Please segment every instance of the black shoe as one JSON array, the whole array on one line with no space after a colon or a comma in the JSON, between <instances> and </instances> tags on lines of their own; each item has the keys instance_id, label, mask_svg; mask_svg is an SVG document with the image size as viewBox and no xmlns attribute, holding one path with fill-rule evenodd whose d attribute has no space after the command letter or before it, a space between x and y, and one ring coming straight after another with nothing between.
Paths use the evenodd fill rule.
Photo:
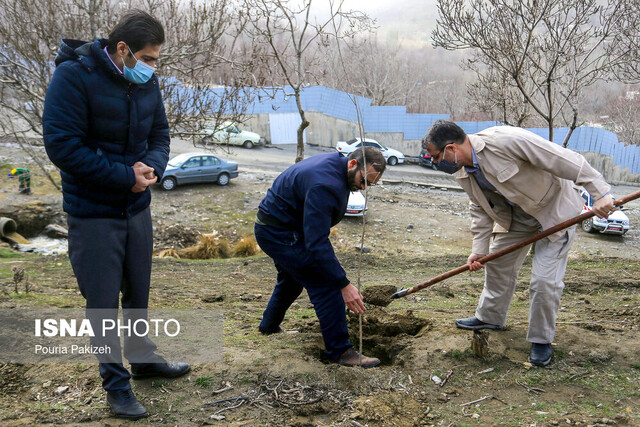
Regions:
<instances>
[{"instance_id":1,"label":"black shoe","mask_svg":"<svg viewBox=\"0 0 640 427\"><path fill-rule=\"evenodd\" d=\"M175 361L168 361L161 363L137 364L132 364L131 368L133 379L141 379L153 377L175 378L183 375L189 372L191 368L189 364Z\"/></svg>"},{"instance_id":2,"label":"black shoe","mask_svg":"<svg viewBox=\"0 0 640 427\"><path fill-rule=\"evenodd\" d=\"M282 333L284 332L282 328L278 326L276 329L263 329L263 328L259 326L259 332L263 335L269 335L273 334Z\"/></svg>"},{"instance_id":3,"label":"black shoe","mask_svg":"<svg viewBox=\"0 0 640 427\"><path fill-rule=\"evenodd\" d=\"M474 316L469 318L457 319L455 321L456 326L461 329L472 330L490 329L497 330L501 330L505 329L502 326L485 323L478 319Z\"/></svg>"},{"instance_id":4,"label":"black shoe","mask_svg":"<svg viewBox=\"0 0 640 427\"><path fill-rule=\"evenodd\" d=\"M126 390L122 390L107 392L107 403L109 407L115 415L116 417L129 419L131 420L135 420L148 417L148 413L146 409L138 400L130 389Z\"/></svg>"},{"instance_id":5,"label":"black shoe","mask_svg":"<svg viewBox=\"0 0 640 427\"><path fill-rule=\"evenodd\" d=\"M543 367L548 365L551 361L552 355L552 349L551 344L546 344L532 343L531 351L529 358L529 362L534 365Z\"/></svg>"}]
</instances>

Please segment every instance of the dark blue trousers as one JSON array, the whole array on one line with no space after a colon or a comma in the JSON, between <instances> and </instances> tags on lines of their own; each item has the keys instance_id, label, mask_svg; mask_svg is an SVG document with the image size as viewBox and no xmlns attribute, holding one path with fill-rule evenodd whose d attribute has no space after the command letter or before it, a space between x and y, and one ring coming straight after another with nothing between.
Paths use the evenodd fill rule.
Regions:
<instances>
[{"instance_id":1,"label":"dark blue trousers","mask_svg":"<svg viewBox=\"0 0 640 427\"><path fill-rule=\"evenodd\" d=\"M261 330L269 332L276 331L283 320L287 310L302 292L303 288L306 289L320 323L321 330L327 353L331 360L337 360L348 348L352 347L349 338L345 308L345 304L340 290L334 286L328 285L321 267L314 264L297 232L256 224L254 229L257 242L263 251L273 259L277 272L277 280L275 288L263 316L260 326Z\"/></svg>"},{"instance_id":2,"label":"dark blue trousers","mask_svg":"<svg viewBox=\"0 0 640 427\"><path fill-rule=\"evenodd\" d=\"M81 292L86 301L87 317L91 320L96 337L91 339L91 345L109 345L112 351L111 355L99 356L99 370L103 380L103 388L108 391L125 390L130 388L130 374L122 363L120 340L115 333L101 337L101 318L115 318L119 306L120 294L123 309L146 309L144 310L132 310L138 318L144 316L139 313L146 312L148 305L153 244L150 209L148 208L128 219L95 218L80 218L68 216L68 237L69 257ZM139 361L154 361L155 344L147 337L124 337L124 354L127 359Z\"/></svg>"}]
</instances>

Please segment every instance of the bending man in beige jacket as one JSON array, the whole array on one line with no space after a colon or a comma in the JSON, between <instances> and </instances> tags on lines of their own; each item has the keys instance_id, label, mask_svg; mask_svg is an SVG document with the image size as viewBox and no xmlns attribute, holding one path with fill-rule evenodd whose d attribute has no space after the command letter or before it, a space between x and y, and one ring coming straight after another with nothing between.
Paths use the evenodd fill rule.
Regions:
<instances>
[{"instance_id":1,"label":"bending man in beige jacket","mask_svg":"<svg viewBox=\"0 0 640 427\"><path fill-rule=\"evenodd\" d=\"M592 211L599 217L607 217L614 209L610 188L600 173L590 166L582 155L559 146L523 129L505 126L493 127L469 136L453 122L438 119L429 129L422 142L423 147L428 151L439 170L453 174L470 198L471 228L473 236L472 253L468 259L471 272L485 267L485 285L474 317L456 320L456 325L463 329L503 329L519 273L530 246L525 247L483 265L476 261L486 254L497 251L579 214L584 203L574 184L585 186L595 201ZM532 344L529 360L535 365L544 366L550 364L558 310L564 285L563 278L566 270L568 255L575 233L576 225L536 242L530 284L530 309L528 339Z\"/></svg>"}]
</instances>

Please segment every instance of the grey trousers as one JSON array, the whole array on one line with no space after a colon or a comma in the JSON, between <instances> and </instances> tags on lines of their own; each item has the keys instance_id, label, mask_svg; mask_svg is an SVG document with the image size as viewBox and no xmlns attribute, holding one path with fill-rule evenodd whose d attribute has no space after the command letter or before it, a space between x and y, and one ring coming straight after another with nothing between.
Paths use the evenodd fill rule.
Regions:
<instances>
[{"instance_id":1,"label":"grey trousers","mask_svg":"<svg viewBox=\"0 0 640 427\"><path fill-rule=\"evenodd\" d=\"M86 300L87 316L93 324L100 325L103 318L115 319L120 302L123 309L147 309L148 305L153 245L150 209L148 208L132 217L125 219L68 217L69 232L68 236L69 256L81 293ZM120 339L114 335L101 336L98 332L91 340L91 344L99 346L107 343L112 350L112 354L108 356L98 356L100 373L103 379L103 388L108 391L123 390L129 389L130 374L122 363ZM140 338L134 335L124 337L124 356L130 360L153 360L156 346L147 336ZM146 310L131 310L135 317L146 317ZM94 326L94 331L99 331L101 326Z\"/></svg>"},{"instance_id":2,"label":"grey trousers","mask_svg":"<svg viewBox=\"0 0 640 427\"><path fill-rule=\"evenodd\" d=\"M547 237L535 243L535 254L533 260L530 284L530 309L527 341L544 344L554 342L557 315L564 286L563 279L567 267L568 255L575 235L576 225L566 230L561 238L552 242ZM508 309L516 287L518 274L531 245L525 247L487 263L485 267L485 283L476 312L476 317L486 323L504 326ZM537 233L537 228L529 231L514 231L494 234L490 252L495 252Z\"/></svg>"}]
</instances>

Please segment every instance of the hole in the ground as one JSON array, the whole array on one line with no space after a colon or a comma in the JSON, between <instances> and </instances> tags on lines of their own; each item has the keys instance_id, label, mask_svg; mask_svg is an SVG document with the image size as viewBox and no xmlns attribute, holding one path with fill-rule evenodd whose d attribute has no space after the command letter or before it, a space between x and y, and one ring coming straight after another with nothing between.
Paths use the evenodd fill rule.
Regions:
<instances>
[{"instance_id":1,"label":"hole in the ground","mask_svg":"<svg viewBox=\"0 0 640 427\"><path fill-rule=\"evenodd\" d=\"M423 328L428 327L432 324L431 320L414 316L412 311L408 310L403 312L394 313L390 313L383 309L378 307L374 307L365 311L362 322L363 330L363 336L375 336L394 337L403 334L414 336L418 334ZM358 316L349 313L348 319L350 330L352 336L358 336L359 327Z\"/></svg>"},{"instance_id":2,"label":"hole in the ground","mask_svg":"<svg viewBox=\"0 0 640 427\"><path fill-rule=\"evenodd\" d=\"M382 365L392 365L396 364L396 357L400 352L406 348L406 340L400 339L397 337L371 336L373 337L363 337L363 354L370 357L375 357L380 359Z\"/></svg>"},{"instance_id":3,"label":"hole in the ground","mask_svg":"<svg viewBox=\"0 0 640 427\"><path fill-rule=\"evenodd\" d=\"M363 354L370 357L378 357L383 365L391 365L403 363L397 357L406 347L409 342L409 336L414 336L424 329L431 327L432 321L428 319L417 317L410 310L394 313L388 313L384 308L374 307L366 310L363 316ZM355 349L359 351L359 323L358 316L350 312L348 316L348 324L351 341ZM304 353L325 363L330 363L321 343L308 344L303 349ZM317 324L309 322L308 329L314 329L306 332L319 332Z\"/></svg>"}]
</instances>

